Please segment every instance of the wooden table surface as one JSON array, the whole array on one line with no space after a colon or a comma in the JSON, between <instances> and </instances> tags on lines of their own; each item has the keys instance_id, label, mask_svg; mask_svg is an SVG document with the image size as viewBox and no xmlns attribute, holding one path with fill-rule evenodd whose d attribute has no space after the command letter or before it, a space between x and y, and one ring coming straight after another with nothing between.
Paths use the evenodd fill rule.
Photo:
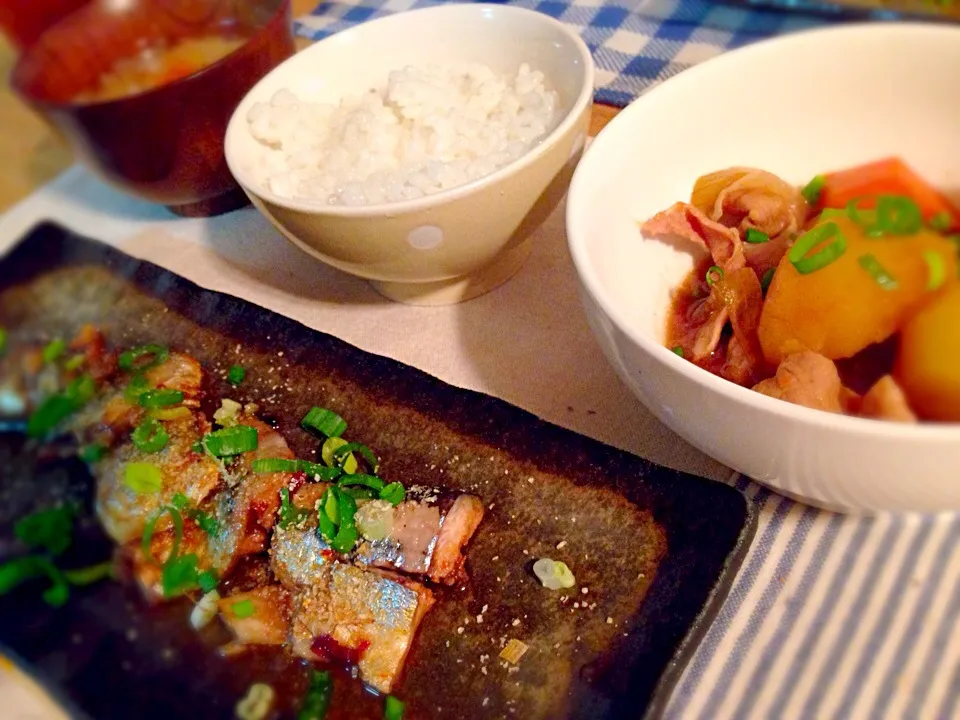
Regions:
<instances>
[{"instance_id":1,"label":"wooden table surface","mask_svg":"<svg viewBox=\"0 0 960 720\"><path fill-rule=\"evenodd\" d=\"M0 212L25 197L68 167L72 162L71 152L49 129L45 123L18 100L5 79L0 87L0 146ZM12 47L0 35L0 77L9 78L16 56ZM593 111L591 135L595 134L616 114L617 108L596 104ZM305 14L316 5L317 0L292 0L294 16Z\"/></svg>"}]
</instances>

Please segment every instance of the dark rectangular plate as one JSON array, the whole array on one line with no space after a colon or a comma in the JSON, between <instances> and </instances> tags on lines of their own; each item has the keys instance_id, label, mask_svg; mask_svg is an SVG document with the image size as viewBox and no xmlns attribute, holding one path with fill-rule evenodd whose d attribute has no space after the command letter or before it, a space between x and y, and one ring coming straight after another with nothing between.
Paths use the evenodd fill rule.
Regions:
<instances>
[{"instance_id":1,"label":"dark rectangular plate","mask_svg":"<svg viewBox=\"0 0 960 720\"><path fill-rule=\"evenodd\" d=\"M408 703L408 717L620 718L659 715L684 664L718 608L755 530L752 506L732 487L667 469L547 423L498 399L453 387L411 367L366 352L245 301L203 289L167 271L48 223L36 227L0 264L0 325L10 330L10 343L69 336L87 321L99 326L115 346L159 341L194 354L210 372L210 396L258 402L302 457L312 457L317 444L296 425L310 405L328 406L348 419L348 437L370 444L382 458L381 475L406 483L437 484L478 493L490 509L467 553L471 580L465 587L442 592L416 638L397 694ZM149 609L129 585L107 582L73 594L69 605L56 611L40 603L35 586L0 597L0 646L76 714L94 718L228 718L251 681L268 682L278 689L277 717L290 715L304 686L305 667L274 650L227 658L218 654L218 630L190 631L187 599ZM0 561L22 551L11 536L14 519L67 493L89 508L92 480L76 460L52 461L9 433L0 440ZM337 682L331 717L377 717L380 705L355 682ZM529 570L534 558L544 556L565 560L576 575L578 587L564 593L545 590ZM90 515L68 563L101 559L109 548ZM515 636L531 648L514 669L497 659L503 643ZM221 378L235 362L247 368L247 380L235 391Z\"/></svg>"}]
</instances>

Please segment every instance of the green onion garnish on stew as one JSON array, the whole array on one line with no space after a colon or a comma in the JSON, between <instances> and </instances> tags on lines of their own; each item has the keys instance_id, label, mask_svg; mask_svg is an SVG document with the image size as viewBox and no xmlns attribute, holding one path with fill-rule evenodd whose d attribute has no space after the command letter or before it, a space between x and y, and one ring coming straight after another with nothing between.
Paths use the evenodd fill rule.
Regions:
<instances>
[{"instance_id":1,"label":"green onion garnish on stew","mask_svg":"<svg viewBox=\"0 0 960 720\"><path fill-rule=\"evenodd\" d=\"M763 273L760 279L761 288L763 293L766 293L772 281L775 274L776 269L775 267L771 267Z\"/></svg>"},{"instance_id":2,"label":"green onion garnish on stew","mask_svg":"<svg viewBox=\"0 0 960 720\"><path fill-rule=\"evenodd\" d=\"M143 452L148 453L156 453L163 449L167 444L169 440L169 435L163 425L157 420L153 418L147 418L134 430L131 436L133 442L136 447Z\"/></svg>"},{"instance_id":3,"label":"green onion garnish on stew","mask_svg":"<svg viewBox=\"0 0 960 720\"><path fill-rule=\"evenodd\" d=\"M946 267L943 259L941 255L934 251L926 251L922 254L928 270L926 289L929 291L934 291L940 288L944 283L946 279Z\"/></svg>"},{"instance_id":4,"label":"green onion garnish on stew","mask_svg":"<svg viewBox=\"0 0 960 720\"><path fill-rule=\"evenodd\" d=\"M380 478L373 475L359 474L348 474L340 477L337 483L339 487L354 486L362 486L370 488L379 492L385 487L384 481Z\"/></svg>"},{"instance_id":5,"label":"green onion garnish on stew","mask_svg":"<svg viewBox=\"0 0 960 720\"><path fill-rule=\"evenodd\" d=\"M858 258L858 263L860 267L867 271L876 283L882 288L889 291L896 290L899 286L897 281L880 263L873 254L864 254Z\"/></svg>"},{"instance_id":6,"label":"green onion garnish on stew","mask_svg":"<svg viewBox=\"0 0 960 720\"><path fill-rule=\"evenodd\" d=\"M34 438L42 437L55 429L57 425L86 404L94 395L96 390L93 380L88 375L83 375L70 382L64 392L50 396L32 413L27 422L27 435Z\"/></svg>"},{"instance_id":7,"label":"green onion garnish on stew","mask_svg":"<svg viewBox=\"0 0 960 720\"><path fill-rule=\"evenodd\" d=\"M258 437L257 430L251 426L237 425L217 430L205 435L202 442L207 451L215 457L225 457L253 451L258 448Z\"/></svg>"},{"instance_id":8,"label":"green onion garnish on stew","mask_svg":"<svg viewBox=\"0 0 960 720\"><path fill-rule=\"evenodd\" d=\"M124 370L131 371L135 370L142 371L156 366L166 361L169 356L169 351L166 347L155 344L148 344L130 349L121 354L118 361L119 367Z\"/></svg>"},{"instance_id":9,"label":"green onion garnish on stew","mask_svg":"<svg viewBox=\"0 0 960 720\"><path fill-rule=\"evenodd\" d=\"M148 409L165 408L180 404L184 400L184 395L182 391L171 389L158 389L154 390L148 390L139 395L138 401L141 406Z\"/></svg>"},{"instance_id":10,"label":"green onion garnish on stew","mask_svg":"<svg viewBox=\"0 0 960 720\"><path fill-rule=\"evenodd\" d=\"M770 238L768 234L753 228L747 228L745 235L745 242L752 244L760 244L769 242Z\"/></svg>"},{"instance_id":11,"label":"green onion garnish on stew","mask_svg":"<svg viewBox=\"0 0 960 720\"><path fill-rule=\"evenodd\" d=\"M255 614L255 607L252 601L248 598L232 604L231 608L234 615L238 618L242 619L250 617Z\"/></svg>"},{"instance_id":12,"label":"green onion garnish on stew","mask_svg":"<svg viewBox=\"0 0 960 720\"><path fill-rule=\"evenodd\" d=\"M824 268L837 260L846 252L847 242L845 237L836 223L831 221L815 227L800 236L789 251L788 256L790 262L800 274L807 274ZM832 242L811 256L806 256L810 251L832 238Z\"/></svg>"},{"instance_id":13,"label":"green onion garnish on stew","mask_svg":"<svg viewBox=\"0 0 960 720\"><path fill-rule=\"evenodd\" d=\"M384 720L402 720L405 709L405 703L401 701L397 698L391 695L387 695L384 704Z\"/></svg>"},{"instance_id":14,"label":"green onion garnish on stew","mask_svg":"<svg viewBox=\"0 0 960 720\"><path fill-rule=\"evenodd\" d=\"M953 219L950 213L946 211L941 211L934 214L929 220L929 224L930 228L938 232L944 232L948 230L953 223Z\"/></svg>"},{"instance_id":15,"label":"green onion garnish on stew","mask_svg":"<svg viewBox=\"0 0 960 720\"><path fill-rule=\"evenodd\" d=\"M328 466L341 468L345 473L355 473L358 468L358 463L354 455L349 452L339 459L335 455L335 451L349 444L342 437L334 436L326 439L321 448L321 460Z\"/></svg>"},{"instance_id":16,"label":"green onion garnish on stew","mask_svg":"<svg viewBox=\"0 0 960 720\"><path fill-rule=\"evenodd\" d=\"M0 595L4 595L23 583L37 578L46 577L50 582L50 586L42 593L42 597L47 604L56 607L64 605L69 597L69 586L64 575L48 558L38 555L29 555L12 560L0 565Z\"/></svg>"},{"instance_id":17,"label":"green onion garnish on stew","mask_svg":"<svg viewBox=\"0 0 960 720\"><path fill-rule=\"evenodd\" d=\"M306 429L314 431L328 438L341 436L347 427L347 423L337 414L327 409L316 407L312 407L301 421L301 426Z\"/></svg>"},{"instance_id":18,"label":"green onion garnish on stew","mask_svg":"<svg viewBox=\"0 0 960 720\"><path fill-rule=\"evenodd\" d=\"M253 471L257 473L290 472L303 472L311 478L319 477L321 481L333 481L344 472L338 467L331 467L303 460L282 458L261 458L253 461L251 465Z\"/></svg>"},{"instance_id":19,"label":"green onion garnish on stew","mask_svg":"<svg viewBox=\"0 0 960 720\"><path fill-rule=\"evenodd\" d=\"M245 377L246 373L245 369L242 366L234 365L229 370L227 374L227 382L235 387L242 383Z\"/></svg>"},{"instance_id":20,"label":"green onion garnish on stew","mask_svg":"<svg viewBox=\"0 0 960 720\"><path fill-rule=\"evenodd\" d=\"M204 593L208 593L216 589L219 581L216 574L213 570L208 570L198 574L198 583L201 589Z\"/></svg>"},{"instance_id":21,"label":"green onion garnish on stew","mask_svg":"<svg viewBox=\"0 0 960 720\"><path fill-rule=\"evenodd\" d=\"M75 354L64 363L64 369L72 372L80 369L86 360L85 354Z\"/></svg>"},{"instance_id":22,"label":"green onion garnish on stew","mask_svg":"<svg viewBox=\"0 0 960 720\"><path fill-rule=\"evenodd\" d=\"M877 200L876 213L878 230L885 234L898 235L909 235L917 232L923 227L923 214L916 202L904 196L880 195Z\"/></svg>"},{"instance_id":23,"label":"green onion garnish on stew","mask_svg":"<svg viewBox=\"0 0 960 720\"><path fill-rule=\"evenodd\" d=\"M47 344L43 350L42 355L44 363L52 363L59 359L66 351L67 347L66 342L60 338L56 338Z\"/></svg>"},{"instance_id":24,"label":"green onion garnish on stew","mask_svg":"<svg viewBox=\"0 0 960 720\"><path fill-rule=\"evenodd\" d=\"M802 195L809 205L816 205L819 200L826 183L826 177L818 174L811 179L801 191Z\"/></svg>"},{"instance_id":25,"label":"green onion garnish on stew","mask_svg":"<svg viewBox=\"0 0 960 720\"><path fill-rule=\"evenodd\" d=\"M84 462L88 464L94 464L100 461L105 455L108 449L104 446L99 444L90 444L81 447L78 453L79 458Z\"/></svg>"},{"instance_id":26,"label":"green onion garnish on stew","mask_svg":"<svg viewBox=\"0 0 960 720\"><path fill-rule=\"evenodd\" d=\"M199 560L197 555L193 553L181 556L175 556L171 553L170 557L162 567L161 582L164 597L172 597L180 594L197 586L199 581L198 564Z\"/></svg>"},{"instance_id":27,"label":"green onion garnish on stew","mask_svg":"<svg viewBox=\"0 0 960 720\"><path fill-rule=\"evenodd\" d=\"M359 537L354 518L357 508L356 501L349 494L342 492L337 486L330 486L321 499L318 511L318 530L322 538L336 551L345 554L352 551Z\"/></svg>"},{"instance_id":28,"label":"green onion garnish on stew","mask_svg":"<svg viewBox=\"0 0 960 720\"><path fill-rule=\"evenodd\" d=\"M114 566L112 561L106 561L97 564L81 568L65 570L63 572L66 579L71 585L82 586L89 585L99 581L113 576L113 568Z\"/></svg>"},{"instance_id":29,"label":"green onion garnish on stew","mask_svg":"<svg viewBox=\"0 0 960 720\"><path fill-rule=\"evenodd\" d=\"M147 463L127 463L124 468L123 484L137 494L157 494L163 489L163 476L161 470L155 465Z\"/></svg>"},{"instance_id":30,"label":"green onion garnish on stew","mask_svg":"<svg viewBox=\"0 0 960 720\"><path fill-rule=\"evenodd\" d=\"M324 720L329 709L333 690L333 682L330 672L313 670L310 677L308 689L296 718L300 720Z\"/></svg>"},{"instance_id":31,"label":"green onion garnish on stew","mask_svg":"<svg viewBox=\"0 0 960 720\"><path fill-rule=\"evenodd\" d=\"M332 454L335 460L342 460L353 452L359 453L365 460L374 474L378 471L378 462L372 450L366 445L359 443L347 443L335 449Z\"/></svg>"},{"instance_id":32,"label":"green onion garnish on stew","mask_svg":"<svg viewBox=\"0 0 960 720\"><path fill-rule=\"evenodd\" d=\"M837 217L849 217L848 213L846 209L828 208L824 208L819 215L818 222Z\"/></svg>"},{"instance_id":33,"label":"green onion garnish on stew","mask_svg":"<svg viewBox=\"0 0 960 720\"><path fill-rule=\"evenodd\" d=\"M17 538L31 549L43 549L55 556L63 553L71 544L77 508L71 504L61 506L38 511L19 519L14 526L14 531Z\"/></svg>"},{"instance_id":34,"label":"green onion garnish on stew","mask_svg":"<svg viewBox=\"0 0 960 720\"><path fill-rule=\"evenodd\" d=\"M393 482L380 489L379 498L388 502L395 506L399 505L405 498L405 488L398 482Z\"/></svg>"},{"instance_id":35,"label":"green onion garnish on stew","mask_svg":"<svg viewBox=\"0 0 960 720\"><path fill-rule=\"evenodd\" d=\"M294 506L291 500L289 488L284 487L280 489L281 505L279 512L279 519L280 527L285 529L293 525L297 525L304 520L310 515L310 511Z\"/></svg>"},{"instance_id":36,"label":"green onion garnish on stew","mask_svg":"<svg viewBox=\"0 0 960 720\"><path fill-rule=\"evenodd\" d=\"M712 286L723 279L725 273L723 269L718 266L713 265L706 271L705 278L706 283L710 286Z\"/></svg>"},{"instance_id":37,"label":"green onion garnish on stew","mask_svg":"<svg viewBox=\"0 0 960 720\"><path fill-rule=\"evenodd\" d=\"M175 507L165 506L158 510L146 524L144 528L144 533L141 539L141 550L146 559L153 564L157 565L161 564L152 556L151 545L157 522L165 514L169 514L174 530L174 536L169 558L173 558L177 555L183 534L183 517Z\"/></svg>"},{"instance_id":38,"label":"green onion garnish on stew","mask_svg":"<svg viewBox=\"0 0 960 720\"><path fill-rule=\"evenodd\" d=\"M138 403L141 396L152 388L145 376L141 374L137 374L132 377L124 390L124 396L129 402Z\"/></svg>"},{"instance_id":39,"label":"green onion garnish on stew","mask_svg":"<svg viewBox=\"0 0 960 720\"><path fill-rule=\"evenodd\" d=\"M683 346L677 345L672 348L672 352L682 358L684 357L684 351L682 347Z\"/></svg>"},{"instance_id":40,"label":"green onion garnish on stew","mask_svg":"<svg viewBox=\"0 0 960 720\"><path fill-rule=\"evenodd\" d=\"M172 505L183 514L193 520L207 535L211 536L216 535L219 529L218 521L212 516L192 506L188 497L182 493L175 493L171 500Z\"/></svg>"}]
</instances>

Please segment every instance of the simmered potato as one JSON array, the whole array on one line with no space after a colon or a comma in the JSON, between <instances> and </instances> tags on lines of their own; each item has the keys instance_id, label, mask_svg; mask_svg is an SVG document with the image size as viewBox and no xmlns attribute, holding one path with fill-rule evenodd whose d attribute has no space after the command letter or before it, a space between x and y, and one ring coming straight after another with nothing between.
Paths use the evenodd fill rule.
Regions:
<instances>
[{"instance_id":1,"label":"simmered potato","mask_svg":"<svg viewBox=\"0 0 960 720\"><path fill-rule=\"evenodd\" d=\"M826 267L804 274L799 273L786 254L781 260L768 291L759 327L759 338L766 360L777 366L785 357L798 352L813 351L832 359L848 358L866 347L889 337L933 297L931 268L925 255L940 256L939 268L943 278L955 278L957 274L957 256L953 243L936 233L924 230L911 235L868 238L860 226L843 214L835 214L822 221L836 223L848 243L845 253ZM806 258L816 254L819 247L807 253Z\"/></svg>"},{"instance_id":2,"label":"simmered potato","mask_svg":"<svg viewBox=\"0 0 960 720\"><path fill-rule=\"evenodd\" d=\"M900 343L894 376L906 393L913 409L925 419L947 421L960 421L960 283L954 282L934 300L917 313L901 330Z\"/></svg>"}]
</instances>

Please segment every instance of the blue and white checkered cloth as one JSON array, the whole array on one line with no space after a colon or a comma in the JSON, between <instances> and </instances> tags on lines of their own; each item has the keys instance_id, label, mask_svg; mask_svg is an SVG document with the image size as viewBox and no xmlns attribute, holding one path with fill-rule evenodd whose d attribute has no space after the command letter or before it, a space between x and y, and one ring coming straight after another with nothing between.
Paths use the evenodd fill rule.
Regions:
<instances>
[{"instance_id":1,"label":"blue and white checkered cloth","mask_svg":"<svg viewBox=\"0 0 960 720\"><path fill-rule=\"evenodd\" d=\"M623 107L655 84L727 50L779 34L823 24L825 19L808 16L732 7L703 0L509 0L506 4L532 9L554 17L578 31L592 52L596 68L596 102ZM296 30L299 35L317 40L369 20L410 9L442 4L442 0L344 0L321 3L312 14L297 19Z\"/></svg>"}]
</instances>

